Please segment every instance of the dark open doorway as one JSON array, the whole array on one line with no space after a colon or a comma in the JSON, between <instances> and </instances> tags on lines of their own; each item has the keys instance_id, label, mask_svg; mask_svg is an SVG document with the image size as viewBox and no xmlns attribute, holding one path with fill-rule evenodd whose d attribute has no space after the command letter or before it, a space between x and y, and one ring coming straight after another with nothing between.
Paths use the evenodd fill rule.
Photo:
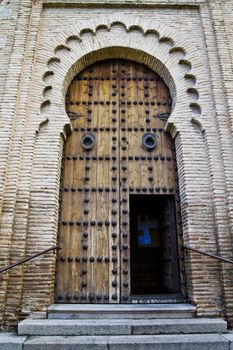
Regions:
<instances>
[{"instance_id":1,"label":"dark open doorway","mask_svg":"<svg viewBox=\"0 0 233 350\"><path fill-rule=\"evenodd\" d=\"M177 244L176 229L174 196L170 195L130 195L130 222L131 268L131 295L145 295L168 294L179 293L180 291Z\"/></svg>"}]
</instances>

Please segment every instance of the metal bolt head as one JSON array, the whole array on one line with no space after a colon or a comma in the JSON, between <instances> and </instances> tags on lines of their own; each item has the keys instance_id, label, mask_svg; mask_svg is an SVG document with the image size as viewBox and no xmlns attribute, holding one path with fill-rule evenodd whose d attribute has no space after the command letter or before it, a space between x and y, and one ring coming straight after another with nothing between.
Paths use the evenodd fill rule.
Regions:
<instances>
[{"instance_id":1,"label":"metal bolt head","mask_svg":"<svg viewBox=\"0 0 233 350\"><path fill-rule=\"evenodd\" d=\"M117 287L117 281L113 281L112 284L113 287Z\"/></svg>"},{"instance_id":2,"label":"metal bolt head","mask_svg":"<svg viewBox=\"0 0 233 350\"><path fill-rule=\"evenodd\" d=\"M112 296L112 300L116 301L117 299L117 294L113 294Z\"/></svg>"}]
</instances>

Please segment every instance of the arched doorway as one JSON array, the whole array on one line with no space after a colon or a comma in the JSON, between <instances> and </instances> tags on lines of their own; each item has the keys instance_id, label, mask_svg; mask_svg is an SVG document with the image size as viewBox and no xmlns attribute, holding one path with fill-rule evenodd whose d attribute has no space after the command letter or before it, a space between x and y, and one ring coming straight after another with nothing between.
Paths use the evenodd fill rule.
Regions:
<instances>
[{"instance_id":1,"label":"arched doorway","mask_svg":"<svg viewBox=\"0 0 233 350\"><path fill-rule=\"evenodd\" d=\"M121 60L110 60L99 62L87 68L74 78L68 90L66 104L66 110L72 122L73 130L66 142L64 150L61 189L59 244L62 249L59 253L57 267L56 302L87 303L105 303L130 302L135 298L150 298L156 295L168 295L180 293L179 258L177 232L178 194L175 153L172 138L164 129L167 120L170 113L171 101L168 89L161 77L143 65L131 61Z\"/></svg>"}]
</instances>

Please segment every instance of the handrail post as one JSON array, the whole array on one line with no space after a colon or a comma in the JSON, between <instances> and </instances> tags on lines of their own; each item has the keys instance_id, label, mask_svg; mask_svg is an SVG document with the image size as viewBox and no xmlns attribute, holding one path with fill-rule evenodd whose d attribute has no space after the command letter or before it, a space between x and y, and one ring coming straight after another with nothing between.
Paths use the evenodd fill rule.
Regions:
<instances>
[{"instance_id":1,"label":"handrail post","mask_svg":"<svg viewBox=\"0 0 233 350\"><path fill-rule=\"evenodd\" d=\"M233 264L233 260L232 260L218 256L214 254L204 251L194 248L189 246L183 245L183 247L186 251L190 250L199 254L210 257L223 262Z\"/></svg>"},{"instance_id":2,"label":"handrail post","mask_svg":"<svg viewBox=\"0 0 233 350\"><path fill-rule=\"evenodd\" d=\"M55 254L56 249L57 250L60 250L61 248L56 246L52 246L52 247L46 249L39 253L37 253L29 257L24 258L19 261L4 268L0 269L0 273L6 273L6 271L7 271L22 264L34 259L51 251Z\"/></svg>"}]
</instances>

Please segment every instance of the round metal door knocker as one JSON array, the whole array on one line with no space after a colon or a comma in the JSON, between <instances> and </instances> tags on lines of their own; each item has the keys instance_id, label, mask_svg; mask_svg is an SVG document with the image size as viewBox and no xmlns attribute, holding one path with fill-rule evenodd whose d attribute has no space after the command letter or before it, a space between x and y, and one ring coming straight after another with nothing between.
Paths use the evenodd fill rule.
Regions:
<instances>
[{"instance_id":1,"label":"round metal door knocker","mask_svg":"<svg viewBox=\"0 0 233 350\"><path fill-rule=\"evenodd\" d=\"M81 145L84 149L88 151L89 150L91 150L94 146L96 139L94 134L90 133L83 135L81 139Z\"/></svg>"},{"instance_id":2,"label":"round metal door knocker","mask_svg":"<svg viewBox=\"0 0 233 350\"><path fill-rule=\"evenodd\" d=\"M157 143L156 136L154 134L150 133L145 133L142 137L142 143L145 149L149 151L151 151L156 147Z\"/></svg>"}]
</instances>

